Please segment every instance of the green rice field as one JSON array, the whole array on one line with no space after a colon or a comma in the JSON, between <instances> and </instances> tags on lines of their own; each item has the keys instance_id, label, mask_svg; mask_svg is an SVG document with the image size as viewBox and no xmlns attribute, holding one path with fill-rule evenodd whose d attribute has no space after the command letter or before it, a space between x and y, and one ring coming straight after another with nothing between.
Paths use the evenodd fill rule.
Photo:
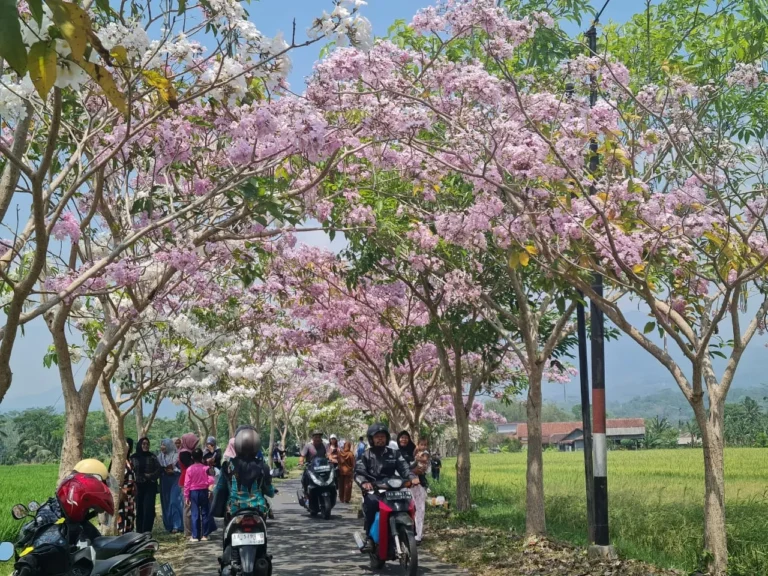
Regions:
<instances>
[{"instance_id":1,"label":"green rice field","mask_svg":"<svg viewBox=\"0 0 768 576\"><path fill-rule=\"evenodd\" d=\"M703 457L700 449L617 451L609 453L609 503L611 539L621 554L667 568L696 569L701 559L703 528ZM730 554L730 573L734 576L768 575L768 449L732 448L725 453L728 542ZM525 524L525 485L526 453L472 454L472 497L476 508L464 517L458 517L455 521L523 531ZM547 524L551 537L579 544L586 544L585 495L582 453L545 452L544 464ZM451 498L455 489L454 460L445 459L443 469L443 480L432 488L433 495L444 494Z\"/></svg>"}]
</instances>

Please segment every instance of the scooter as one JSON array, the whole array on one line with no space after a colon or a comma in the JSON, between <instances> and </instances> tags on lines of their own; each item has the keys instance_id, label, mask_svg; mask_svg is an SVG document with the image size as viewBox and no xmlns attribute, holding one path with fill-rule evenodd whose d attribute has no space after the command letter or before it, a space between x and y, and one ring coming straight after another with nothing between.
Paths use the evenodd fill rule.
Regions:
<instances>
[{"instance_id":1,"label":"scooter","mask_svg":"<svg viewBox=\"0 0 768 576\"><path fill-rule=\"evenodd\" d=\"M80 573L93 576L130 574L137 576L150 576L154 574L173 576L173 568L167 564L159 566L153 557L160 545L148 534L129 533L118 537L98 537L89 542L80 524L66 520L55 498L51 498L41 506L33 501L26 506L19 504L12 507L12 516L17 520L32 518L21 529L17 543L17 573L33 575L40 569L42 574L56 574L58 569L66 569L60 573L75 576Z\"/></svg>"},{"instance_id":2,"label":"scooter","mask_svg":"<svg viewBox=\"0 0 768 576\"><path fill-rule=\"evenodd\" d=\"M311 516L321 515L326 520L330 518L332 509L335 505L337 496L336 479L336 469L326 458L316 458L307 467L307 471L310 481L307 488L307 495L305 499L302 488L297 491L299 504L308 510Z\"/></svg>"},{"instance_id":3,"label":"scooter","mask_svg":"<svg viewBox=\"0 0 768 576\"><path fill-rule=\"evenodd\" d=\"M402 489L407 484L402 478L394 477L382 481L372 482L373 489L370 493L376 495L379 501L379 510L370 532L376 548L369 552L371 569L382 569L386 561L398 560L404 576L416 576L418 572L418 552L415 537L415 507L411 492ZM366 535L359 530L353 535L362 553L366 540Z\"/></svg>"},{"instance_id":4,"label":"scooter","mask_svg":"<svg viewBox=\"0 0 768 576\"><path fill-rule=\"evenodd\" d=\"M229 520L224 531L223 546L223 555L219 558L220 576L270 576L272 572L272 556L267 553L267 532L265 520L256 510L246 510L240 511Z\"/></svg>"}]
</instances>

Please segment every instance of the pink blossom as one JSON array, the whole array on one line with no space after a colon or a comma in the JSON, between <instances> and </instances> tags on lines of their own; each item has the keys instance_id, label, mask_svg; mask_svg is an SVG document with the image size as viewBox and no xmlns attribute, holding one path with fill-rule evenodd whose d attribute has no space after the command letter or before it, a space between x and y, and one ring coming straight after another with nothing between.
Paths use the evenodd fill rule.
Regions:
<instances>
[{"instance_id":1,"label":"pink blossom","mask_svg":"<svg viewBox=\"0 0 768 576\"><path fill-rule=\"evenodd\" d=\"M80 225L73 213L69 211L64 211L52 228L52 233L55 238L59 240L63 240L68 237L73 243L77 243L79 241L81 234Z\"/></svg>"}]
</instances>

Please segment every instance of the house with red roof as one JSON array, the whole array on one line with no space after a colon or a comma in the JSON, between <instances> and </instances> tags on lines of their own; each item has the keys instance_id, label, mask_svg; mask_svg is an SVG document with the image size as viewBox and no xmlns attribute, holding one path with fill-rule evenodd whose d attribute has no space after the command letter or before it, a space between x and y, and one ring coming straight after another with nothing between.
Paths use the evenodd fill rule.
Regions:
<instances>
[{"instance_id":1,"label":"house with red roof","mask_svg":"<svg viewBox=\"0 0 768 576\"><path fill-rule=\"evenodd\" d=\"M582 422L555 422L553 423L542 423L542 442L544 446L556 446L563 451L583 450L584 444ZM623 440L631 440L639 443L645 436L645 421L641 418L624 418L620 419L608 419L606 423L606 436L610 443L617 445ZM528 444L528 428L526 423L508 423L497 425L497 432L519 439L524 446Z\"/></svg>"}]
</instances>

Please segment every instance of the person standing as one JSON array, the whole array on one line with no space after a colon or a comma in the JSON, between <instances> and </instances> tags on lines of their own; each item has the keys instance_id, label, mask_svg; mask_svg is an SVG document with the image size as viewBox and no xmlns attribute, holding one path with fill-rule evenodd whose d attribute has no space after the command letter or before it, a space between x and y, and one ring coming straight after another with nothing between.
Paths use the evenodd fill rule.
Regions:
<instances>
[{"instance_id":1,"label":"person standing","mask_svg":"<svg viewBox=\"0 0 768 576\"><path fill-rule=\"evenodd\" d=\"M162 518L165 529L173 535L183 530L183 506L182 493L179 483L181 473L178 463L178 455L175 444L171 439L162 439L158 460L163 470L160 480L160 490Z\"/></svg>"},{"instance_id":2,"label":"person standing","mask_svg":"<svg viewBox=\"0 0 768 576\"><path fill-rule=\"evenodd\" d=\"M356 459L359 460L361 456L362 456L366 449L366 445L363 436L360 436L358 441L357 448Z\"/></svg>"},{"instance_id":3,"label":"person standing","mask_svg":"<svg viewBox=\"0 0 768 576\"><path fill-rule=\"evenodd\" d=\"M421 542L423 535L423 527L426 504L426 471L428 464L423 464L423 455L421 460L417 459L417 447L413 442L410 435L407 431L402 431L398 436L398 446L401 454L408 464L411 471L419 480L419 483L412 486L410 490L413 496L416 512L415 525L416 523L416 532L415 537L417 544ZM426 439L420 442L426 451ZM429 456L427 451L426 458Z\"/></svg>"},{"instance_id":4,"label":"person standing","mask_svg":"<svg viewBox=\"0 0 768 576\"><path fill-rule=\"evenodd\" d=\"M212 436L209 436L206 441L206 449L203 455L203 463L214 468L219 469L221 468L222 455L221 450L217 447L216 438Z\"/></svg>"},{"instance_id":5,"label":"person standing","mask_svg":"<svg viewBox=\"0 0 768 576\"><path fill-rule=\"evenodd\" d=\"M127 450L128 458L126 459L119 504L118 509L118 518L117 529L119 534L125 534L134 531L136 516L136 480L135 475L131 461L134 445L133 439L126 437Z\"/></svg>"},{"instance_id":6,"label":"person standing","mask_svg":"<svg viewBox=\"0 0 768 576\"><path fill-rule=\"evenodd\" d=\"M156 499L158 491L158 480L163 471L157 458L150 450L150 442L148 438L144 437L139 440L138 447L132 459L132 465L135 473L137 489L136 508L136 530L140 533L151 532L154 524Z\"/></svg>"},{"instance_id":7,"label":"person standing","mask_svg":"<svg viewBox=\"0 0 768 576\"><path fill-rule=\"evenodd\" d=\"M421 438L418 442L414 456L414 464L412 470L415 475L419 478L419 484L410 488L413 495L416 509L416 515L415 519L416 527L416 532L415 536L417 544L421 543L423 536L428 484L427 483L427 476L430 466L430 454L428 448L428 443L425 438Z\"/></svg>"},{"instance_id":8,"label":"person standing","mask_svg":"<svg viewBox=\"0 0 768 576\"><path fill-rule=\"evenodd\" d=\"M181 447L179 450L179 465L181 473L179 480L180 489L184 488L185 477L187 469L193 464L192 453L197 447L199 440L197 436L193 433L188 433L181 436ZM184 510L184 518L183 523L185 536L191 537L191 507L185 499Z\"/></svg>"},{"instance_id":9,"label":"person standing","mask_svg":"<svg viewBox=\"0 0 768 576\"><path fill-rule=\"evenodd\" d=\"M440 477L440 472L442 465L440 455L438 450L431 456L431 471L433 480L439 481Z\"/></svg>"},{"instance_id":10,"label":"person standing","mask_svg":"<svg viewBox=\"0 0 768 576\"><path fill-rule=\"evenodd\" d=\"M352 490L353 477L355 466L355 456L352 450L352 446L351 442L346 442L338 456L339 464L339 484L338 489L339 497L339 501L343 503L350 503Z\"/></svg>"},{"instance_id":11,"label":"person standing","mask_svg":"<svg viewBox=\"0 0 768 576\"><path fill-rule=\"evenodd\" d=\"M208 540L207 536L210 534L209 505L209 489L215 483L215 478L209 474L209 465L203 463L204 457L202 450L197 447L192 454L194 463L186 471L184 490L185 501L191 506L191 542Z\"/></svg>"},{"instance_id":12,"label":"person standing","mask_svg":"<svg viewBox=\"0 0 768 576\"><path fill-rule=\"evenodd\" d=\"M222 456L222 462L226 462L230 460L236 456L235 447L235 438L233 437L229 439L228 445Z\"/></svg>"}]
</instances>

